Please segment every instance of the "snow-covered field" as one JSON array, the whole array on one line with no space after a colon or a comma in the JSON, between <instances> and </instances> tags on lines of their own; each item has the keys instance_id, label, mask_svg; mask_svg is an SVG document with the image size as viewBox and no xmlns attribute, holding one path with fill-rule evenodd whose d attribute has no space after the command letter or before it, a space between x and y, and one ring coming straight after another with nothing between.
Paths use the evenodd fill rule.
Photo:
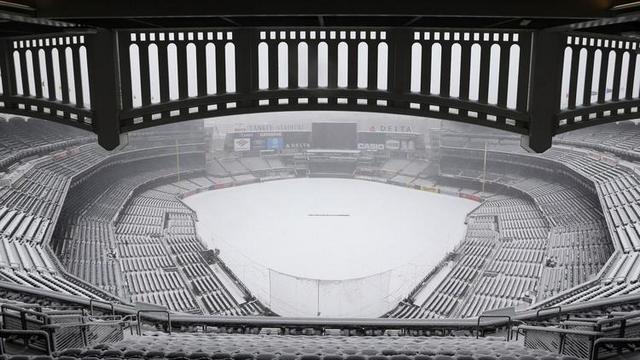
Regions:
<instances>
[{"instance_id":1,"label":"snow-covered field","mask_svg":"<svg viewBox=\"0 0 640 360\"><path fill-rule=\"evenodd\" d=\"M464 218L478 203L464 199L368 181L346 179L304 178L253 184L201 193L185 199L185 203L198 213L198 233L210 248L220 248L222 258L257 297L282 315L299 316L311 315L332 316L379 316L402 297L463 238L465 229ZM349 306L350 301L329 305L327 299L355 292L361 294L353 306ZM376 287L360 292L357 287ZM356 278L361 280L338 281Z\"/></svg>"}]
</instances>

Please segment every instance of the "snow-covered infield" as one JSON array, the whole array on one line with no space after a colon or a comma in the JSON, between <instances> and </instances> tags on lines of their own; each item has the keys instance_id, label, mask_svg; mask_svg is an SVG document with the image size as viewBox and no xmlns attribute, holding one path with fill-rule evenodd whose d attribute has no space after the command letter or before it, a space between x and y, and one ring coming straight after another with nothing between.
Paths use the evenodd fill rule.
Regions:
<instances>
[{"instance_id":1,"label":"snow-covered infield","mask_svg":"<svg viewBox=\"0 0 640 360\"><path fill-rule=\"evenodd\" d=\"M464 217L479 204L470 200L386 184L350 179L304 178L257 183L205 192L185 198L184 202L196 212L198 217L197 229L200 236L209 247L220 249L220 256L234 272L259 299L277 313L284 316L367 317L380 316L397 304L438 262L462 240L465 232Z\"/></svg>"}]
</instances>

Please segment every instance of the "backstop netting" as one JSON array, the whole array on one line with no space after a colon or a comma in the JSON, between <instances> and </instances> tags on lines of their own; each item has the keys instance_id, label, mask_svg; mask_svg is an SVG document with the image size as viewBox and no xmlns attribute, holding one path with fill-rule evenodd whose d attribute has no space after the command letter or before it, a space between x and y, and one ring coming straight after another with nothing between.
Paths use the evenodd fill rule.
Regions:
<instances>
[{"instance_id":1,"label":"backstop netting","mask_svg":"<svg viewBox=\"0 0 640 360\"><path fill-rule=\"evenodd\" d=\"M283 316L326 317L379 317L397 304L398 300L391 292L391 280L392 270L361 278L342 280L322 280L297 277L269 269L269 300L270 308L275 312Z\"/></svg>"},{"instance_id":2,"label":"backstop netting","mask_svg":"<svg viewBox=\"0 0 640 360\"><path fill-rule=\"evenodd\" d=\"M220 254L221 258L243 284L265 305L280 316L305 317L379 317L394 308L423 278L436 264L434 259L431 263L423 254L401 266L365 277L340 280L328 280L300 277L281 272L257 263L230 245Z\"/></svg>"}]
</instances>

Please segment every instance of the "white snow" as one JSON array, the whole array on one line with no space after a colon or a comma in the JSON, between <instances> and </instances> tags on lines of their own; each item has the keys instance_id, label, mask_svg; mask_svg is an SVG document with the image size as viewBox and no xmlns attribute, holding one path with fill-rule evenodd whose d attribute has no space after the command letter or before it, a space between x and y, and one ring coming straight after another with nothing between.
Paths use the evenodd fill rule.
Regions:
<instances>
[{"instance_id":1,"label":"white snow","mask_svg":"<svg viewBox=\"0 0 640 360\"><path fill-rule=\"evenodd\" d=\"M469 200L380 183L348 179L305 178L282 180L240 186L201 193L187 198L183 201L198 213L198 233L209 247L220 249L222 258L243 282L268 306L272 299L269 269L296 277L326 280L342 280L360 278L391 271L387 293L376 295L390 304L404 297L463 237L465 231L464 218L478 203ZM292 312L285 315L309 315L296 313L295 299L287 299ZM343 307L340 311L355 311ZM350 282L360 285L367 282ZM379 310L374 305L367 308Z\"/></svg>"}]
</instances>

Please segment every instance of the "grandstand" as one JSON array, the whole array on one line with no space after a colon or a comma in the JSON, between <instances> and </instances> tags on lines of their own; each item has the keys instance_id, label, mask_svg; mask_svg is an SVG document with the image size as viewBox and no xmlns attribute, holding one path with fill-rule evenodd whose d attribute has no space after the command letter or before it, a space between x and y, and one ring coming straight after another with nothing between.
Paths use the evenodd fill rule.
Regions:
<instances>
[{"instance_id":1,"label":"grandstand","mask_svg":"<svg viewBox=\"0 0 640 360\"><path fill-rule=\"evenodd\" d=\"M565 215L575 216L575 220L597 218L584 212L577 217L575 209L593 209L599 207L602 212L602 218L588 229L579 231L589 239L596 239L591 235L587 235L586 231L593 234L600 233L610 240L611 257L607 257L605 252L596 252L601 261L593 268L600 270L596 278L586 282L578 281L568 290L544 301L544 305L565 304L599 298L635 293L638 267L635 254L639 233L637 227L638 181L636 167L631 161L638 153L629 148L625 154L626 160L610 154L621 154L617 145L604 145L613 134L617 134L624 138L636 128L634 124L613 124L595 128L599 135L589 134L596 137L591 144L600 144L596 147L584 144L585 135L583 131L561 137L557 140L558 146L540 157L566 166L568 170L592 183L597 202L587 207L572 206L573 211L564 211ZM513 156L520 151L513 144L510 149L511 155L504 153L508 148L503 137L494 154L497 157ZM557 241L568 237L554 230L552 240ZM592 241L580 241L583 245ZM559 223L565 227L570 223ZM607 249L599 244L599 249ZM554 223L559 217L554 216ZM518 156L530 157L523 154ZM564 197L563 202L569 199ZM606 263L601 262L606 258Z\"/></svg>"},{"instance_id":2,"label":"grandstand","mask_svg":"<svg viewBox=\"0 0 640 360\"><path fill-rule=\"evenodd\" d=\"M14 171L21 163L26 161L30 158L40 157L58 150L93 142L96 140L95 136L86 133L80 130L63 128L42 120L36 119L29 119L25 121L21 118L10 117L4 118L3 116L0 120L0 171Z\"/></svg>"},{"instance_id":3,"label":"grandstand","mask_svg":"<svg viewBox=\"0 0 640 360\"><path fill-rule=\"evenodd\" d=\"M242 285L238 285L234 276L223 263L218 262L210 266L203 253L207 249L197 235L194 220L195 214L180 201L181 197L190 192L213 187L216 179L205 176L199 176L158 186L141 192L132 199L122 211L115 230L116 244L121 255L119 259L127 281L132 301L161 304L177 311L202 313L220 315L256 315L265 311L261 306Z\"/></svg>"},{"instance_id":4,"label":"grandstand","mask_svg":"<svg viewBox=\"0 0 640 360\"><path fill-rule=\"evenodd\" d=\"M1 247L0 274L7 304L2 313L8 318L22 312L30 316L68 316L60 307L119 313L103 326L136 328L131 316L139 310L170 312L171 324L153 312L138 318L138 323L157 323L175 330L181 316L216 330L212 333L167 335L157 332L152 338L120 334L90 351L89 343L61 345L58 355L118 357L212 353L223 353L233 346L232 357L266 355L278 348L288 348L292 356L445 356L463 358L484 348L487 356L504 357L527 353L534 358L553 355L533 340L541 332L563 337L553 329L574 329L576 320L600 335L591 337L589 344L607 333L595 323L620 317L633 319L640 286L640 187L635 160L640 151L628 144L622 154L617 142L605 140L635 132L635 125L605 125L602 130L560 136L551 150L538 156L521 151L514 136L485 132L475 133L470 142L472 129L461 126L432 130L426 153L390 155L382 153L299 151L266 154L226 152L209 154L208 135L201 121L187 128L172 126L144 131L130 138L128 146L112 153L101 149L82 133L72 133L60 147L17 160L3 176L0 217ZM298 343L297 333L314 334L344 334L349 325L327 321L316 326L263 325L256 328L267 336L264 351L251 344L253 338L219 333L240 331L235 321L223 326L219 321L237 316L274 316L273 312L259 301L224 261L225 255L209 251L197 233L196 214L181 201L187 196L226 187L290 178L298 176L337 176L412 188L476 200L480 205L467 216L465 238L409 294L366 333L392 336L371 344L356 337L351 344L325 335ZM525 343L456 341L448 337L436 337L459 331L468 336L480 331L509 337L518 319L517 333L524 335ZM414 321L424 321L420 328L432 336L418 342L404 343L399 334L418 334L406 327ZM310 343L319 348L335 345L341 343L338 353L305 352ZM569 311L569 320L554 313L575 308L592 310ZM28 329L21 325L7 325L6 329ZM489 315L499 317L495 320L478 320ZM586 354L562 349L565 354ZM269 337L287 333L289 337Z\"/></svg>"}]
</instances>

